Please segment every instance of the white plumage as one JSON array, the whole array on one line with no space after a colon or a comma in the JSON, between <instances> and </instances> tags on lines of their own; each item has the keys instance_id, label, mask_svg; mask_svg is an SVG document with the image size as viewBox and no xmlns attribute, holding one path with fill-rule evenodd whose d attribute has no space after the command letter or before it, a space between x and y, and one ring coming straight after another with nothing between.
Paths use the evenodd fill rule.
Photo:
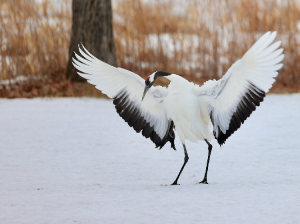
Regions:
<instances>
[{"instance_id":1,"label":"white plumage","mask_svg":"<svg viewBox=\"0 0 300 224\"><path fill-rule=\"evenodd\" d=\"M262 101L274 82L279 70L283 66L280 62L284 59L283 49L278 49L281 44L280 40L272 44L276 36L276 32L267 32L245 53L243 57L234 63L220 80L209 80L200 87L175 74L160 71L152 73L145 81L138 75L122 68L116 68L101 61L92 55L82 46L84 50L78 48L83 57L75 54L77 59L73 58L74 66L79 70L78 74L86 79L109 97L114 99L114 103L119 114L126 122L138 132L142 131L142 133L146 138L150 137L157 147L163 147L169 140L174 150L174 127L184 147L185 153L185 161L179 174L173 184L177 184L178 179L188 159L185 143L185 139L195 142L199 140L205 140L209 146L209 155L204 180L200 183L207 183L207 172L211 148L209 141L215 137L220 145L224 144L227 138L236 131ZM168 87L151 86L160 75L172 81Z\"/></svg>"},{"instance_id":2,"label":"white plumage","mask_svg":"<svg viewBox=\"0 0 300 224\"><path fill-rule=\"evenodd\" d=\"M84 58L81 57L75 53L77 60L75 58L73 64L78 70L84 73L77 73L84 78L88 79L88 82L96 86L96 88L100 90L110 98L114 98L124 91L128 94L128 98L139 108L141 115L150 125L154 127L155 132L159 135L160 138L163 138L167 130L168 124L168 119L165 110L164 105L160 102L167 96L168 92L166 88L158 86L151 89L142 104L141 100L145 81L139 76L127 70L120 68L116 68L105 63L96 58L92 55L82 46L87 53L79 48L80 52Z\"/></svg>"}]
</instances>

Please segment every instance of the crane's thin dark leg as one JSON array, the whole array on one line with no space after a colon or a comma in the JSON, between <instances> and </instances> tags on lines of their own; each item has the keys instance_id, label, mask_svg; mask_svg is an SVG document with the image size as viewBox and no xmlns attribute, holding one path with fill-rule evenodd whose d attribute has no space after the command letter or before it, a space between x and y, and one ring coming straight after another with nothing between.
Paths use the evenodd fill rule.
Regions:
<instances>
[{"instance_id":1,"label":"crane's thin dark leg","mask_svg":"<svg viewBox=\"0 0 300 224\"><path fill-rule=\"evenodd\" d=\"M189 159L189 157L185 146L183 143L184 153L185 153L184 162L179 173L177 177L173 183L170 185L179 185L177 182L185 166Z\"/></svg>"},{"instance_id":2,"label":"crane's thin dark leg","mask_svg":"<svg viewBox=\"0 0 300 224\"><path fill-rule=\"evenodd\" d=\"M205 140L208 145L208 157L207 162L206 169L204 177L204 179L200 182L198 183L207 184L208 184L207 180L208 166L209 168L210 157L212 149L212 145L205 139Z\"/></svg>"}]
</instances>

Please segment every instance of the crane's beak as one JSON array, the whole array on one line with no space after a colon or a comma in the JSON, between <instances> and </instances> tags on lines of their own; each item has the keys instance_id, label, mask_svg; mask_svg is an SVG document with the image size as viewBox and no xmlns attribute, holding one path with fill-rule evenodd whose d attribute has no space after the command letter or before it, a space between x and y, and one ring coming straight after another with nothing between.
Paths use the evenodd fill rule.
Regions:
<instances>
[{"instance_id":1,"label":"crane's beak","mask_svg":"<svg viewBox=\"0 0 300 224\"><path fill-rule=\"evenodd\" d=\"M142 102L146 94L150 87L149 88L146 84L143 94L142 98Z\"/></svg>"}]
</instances>

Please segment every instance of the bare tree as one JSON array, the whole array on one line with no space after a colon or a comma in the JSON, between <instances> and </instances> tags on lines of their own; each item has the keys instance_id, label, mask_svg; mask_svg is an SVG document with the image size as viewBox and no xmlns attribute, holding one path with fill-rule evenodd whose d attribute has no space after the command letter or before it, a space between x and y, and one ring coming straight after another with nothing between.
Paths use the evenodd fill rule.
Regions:
<instances>
[{"instance_id":1,"label":"bare tree","mask_svg":"<svg viewBox=\"0 0 300 224\"><path fill-rule=\"evenodd\" d=\"M78 44L83 43L86 48L95 56L103 61L115 66L117 65L116 57L115 52L115 47L113 38L112 17L112 13L111 0L72 0L72 11L73 15L72 22L72 33L70 46L69 51L69 60L67 68L66 77L73 81L79 81L84 80L76 74L76 70L72 64L72 58L74 55L74 51L78 54Z\"/></svg>"}]
</instances>

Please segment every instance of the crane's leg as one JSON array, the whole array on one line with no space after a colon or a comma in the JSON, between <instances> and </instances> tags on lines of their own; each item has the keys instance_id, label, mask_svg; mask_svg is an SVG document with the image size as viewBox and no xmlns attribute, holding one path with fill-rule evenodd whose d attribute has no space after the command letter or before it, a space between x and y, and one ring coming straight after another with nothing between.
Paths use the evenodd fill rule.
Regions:
<instances>
[{"instance_id":1,"label":"crane's leg","mask_svg":"<svg viewBox=\"0 0 300 224\"><path fill-rule=\"evenodd\" d=\"M204 177L204 179L200 182L198 183L204 184L208 184L207 180L208 166L209 168L210 157L212 149L212 145L205 139L205 140L208 145L208 157L207 162L206 169Z\"/></svg>"},{"instance_id":2,"label":"crane's leg","mask_svg":"<svg viewBox=\"0 0 300 224\"><path fill-rule=\"evenodd\" d=\"M189 159L189 157L186 149L185 144L183 144L184 152L185 153L184 162L179 173L177 177L173 183L170 185L179 185L177 182L185 166Z\"/></svg>"}]
</instances>

